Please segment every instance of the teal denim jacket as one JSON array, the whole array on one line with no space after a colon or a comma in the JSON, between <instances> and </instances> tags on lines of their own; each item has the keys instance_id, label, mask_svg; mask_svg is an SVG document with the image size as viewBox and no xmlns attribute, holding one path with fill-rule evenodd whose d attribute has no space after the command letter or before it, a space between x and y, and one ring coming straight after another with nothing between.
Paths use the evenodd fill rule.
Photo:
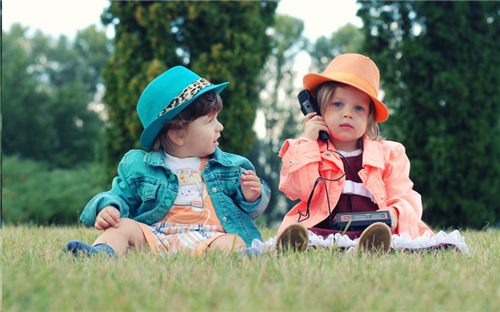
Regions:
<instances>
[{"instance_id":1,"label":"teal denim jacket","mask_svg":"<svg viewBox=\"0 0 500 312\"><path fill-rule=\"evenodd\" d=\"M124 157L118 167L118 176L114 178L111 190L97 195L88 203L80 217L81 221L90 226L94 226L96 217L101 210L107 206L114 206L119 210L122 218L129 218L145 224L151 225L161 220L171 208L177 196L179 186L177 176L166 166L163 151L151 152L147 153L141 150L131 150ZM203 176L217 215L226 232L236 234L243 238L247 245L251 245L253 239L263 240L253 221L265 211L269 202L271 192L269 187L261 178L262 188L262 194L254 203L245 202L241 189L240 174L247 170L256 170L249 160L241 156L224 152L217 148L203 170Z\"/></svg>"}]
</instances>

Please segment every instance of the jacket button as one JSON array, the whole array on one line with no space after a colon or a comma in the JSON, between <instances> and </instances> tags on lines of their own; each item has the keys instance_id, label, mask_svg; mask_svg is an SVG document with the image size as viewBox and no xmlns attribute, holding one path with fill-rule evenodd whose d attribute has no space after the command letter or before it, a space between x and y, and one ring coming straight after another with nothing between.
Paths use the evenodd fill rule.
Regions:
<instances>
[{"instance_id":1,"label":"jacket button","mask_svg":"<svg viewBox=\"0 0 500 312\"><path fill-rule=\"evenodd\" d=\"M227 185L228 189L232 189L234 186L235 185L231 182L230 181Z\"/></svg>"},{"instance_id":2,"label":"jacket button","mask_svg":"<svg viewBox=\"0 0 500 312\"><path fill-rule=\"evenodd\" d=\"M175 179L175 175L174 174L170 174L169 179L169 180L173 182Z\"/></svg>"},{"instance_id":3,"label":"jacket button","mask_svg":"<svg viewBox=\"0 0 500 312\"><path fill-rule=\"evenodd\" d=\"M217 192L217 188L215 187L213 187L212 190L213 193L216 193Z\"/></svg>"},{"instance_id":4,"label":"jacket button","mask_svg":"<svg viewBox=\"0 0 500 312\"><path fill-rule=\"evenodd\" d=\"M223 217L223 221L226 222L227 221L227 217Z\"/></svg>"},{"instance_id":5,"label":"jacket button","mask_svg":"<svg viewBox=\"0 0 500 312\"><path fill-rule=\"evenodd\" d=\"M289 160L288 164L289 162L289 165L291 165L293 164L293 160Z\"/></svg>"},{"instance_id":6,"label":"jacket button","mask_svg":"<svg viewBox=\"0 0 500 312\"><path fill-rule=\"evenodd\" d=\"M173 204L172 203L171 199L167 199L166 201L165 199L165 205L169 207Z\"/></svg>"}]
</instances>

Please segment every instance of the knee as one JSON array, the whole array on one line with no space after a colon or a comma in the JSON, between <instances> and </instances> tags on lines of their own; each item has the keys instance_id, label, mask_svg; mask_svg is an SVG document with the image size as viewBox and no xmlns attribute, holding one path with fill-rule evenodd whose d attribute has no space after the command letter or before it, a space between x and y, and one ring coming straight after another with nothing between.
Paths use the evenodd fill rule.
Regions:
<instances>
[{"instance_id":1,"label":"knee","mask_svg":"<svg viewBox=\"0 0 500 312\"><path fill-rule=\"evenodd\" d=\"M236 236L235 245L239 246L240 247L246 247L246 244L242 237L241 237L237 235Z\"/></svg>"},{"instance_id":2,"label":"knee","mask_svg":"<svg viewBox=\"0 0 500 312\"><path fill-rule=\"evenodd\" d=\"M226 250L241 250L245 248L246 248L246 246L245 242L240 236L233 234L225 234L215 239L209 246L210 248L214 248Z\"/></svg>"},{"instance_id":3,"label":"knee","mask_svg":"<svg viewBox=\"0 0 500 312\"><path fill-rule=\"evenodd\" d=\"M132 219L126 218L121 218L116 228L112 227L107 228L104 232L108 235L112 235L116 237L120 237L129 241L130 244L134 245L138 243L141 243L145 241L143 233L141 228L138 222Z\"/></svg>"},{"instance_id":4,"label":"knee","mask_svg":"<svg viewBox=\"0 0 500 312\"><path fill-rule=\"evenodd\" d=\"M135 225L138 223L134 220L129 218L121 218L119 222L119 227L123 227L125 228L129 227L133 225Z\"/></svg>"},{"instance_id":5,"label":"knee","mask_svg":"<svg viewBox=\"0 0 500 312\"><path fill-rule=\"evenodd\" d=\"M111 226L105 229L105 232L121 232L125 233L129 231L132 227L136 226L136 221L133 220L128 218L121 218L117 225L117 227L113 227Z\"/></svg>"}]
</instances>

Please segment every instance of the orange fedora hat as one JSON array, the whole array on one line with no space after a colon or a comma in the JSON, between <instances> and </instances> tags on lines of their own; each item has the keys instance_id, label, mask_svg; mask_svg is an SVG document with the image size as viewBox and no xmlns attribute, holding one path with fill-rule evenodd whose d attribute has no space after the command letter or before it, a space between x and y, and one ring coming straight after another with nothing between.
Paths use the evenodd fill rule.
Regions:
<instances>
[{"instance_id":1,"label":"orange fedora hat","mask_svg":"<svg viewBox=\"0 0 500 312\"><path fill-rule=\"evenodd\" d=\"M305 75L303 79L304 88L314 94L315 88L320 84L327 81L335 81L352 86L367 94L372 99L375 104L376 112L375 118L377 122L384 122L388 117L389 113L385 104L378 100L378 94L380 78L379 70L374 62L368 57L358 54L341 54L333 59L322 74L310 73Z\"/></svg>"}]
</instances>

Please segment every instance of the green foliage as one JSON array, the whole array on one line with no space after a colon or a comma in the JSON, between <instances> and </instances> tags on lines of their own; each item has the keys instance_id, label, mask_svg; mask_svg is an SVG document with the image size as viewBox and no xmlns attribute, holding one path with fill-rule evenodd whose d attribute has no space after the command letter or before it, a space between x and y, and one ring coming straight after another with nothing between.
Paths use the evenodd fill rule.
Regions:
<instances>
[{"instance_id":1,"label":"green foliage","mask_svg":"<svg viewBox=\"0 0 500 312\"><path fill-rule=\"evenodd\" d=\"M2 31L2 91L1 95L2 101L2 153L7 154L26 150L25 153L38 154L45 152L44 147L49 145L48 137L38 136L51 128L45 114L39 112L46 112L49 104L49 96L47 93L37 89L37 81L27 70L31 62L31 57L23 47L23 39L26 31L18 25L14 25L9 33ZM33 144L36 137L38 144Z\"/></svg>"},{"instance_id":2,"label":"green foliage","mask_svg":"<svg viewBox=\"0 0 500 312\"><path fill-rule=\"evenodd\" d=\"M208 253L202 257L191 257L185 253L163 257L153 254L147 250L143 253L132 251L124 258L73 259L70 255L59 253L66 242L75 239L91 243L100 232L90 228L5 226L2 230L2 249L1 256L3 285L2 292L4 311L185 311L496 311L500 310L498 274L498 260L500 256L500 231L467 231L463 234L472 252L467 255L449 250L438 251L426 254L398 252L381 256L368 257L328 250L312 250L307 253L293 253L281 255L267 254L258 259L249 259L217 252ZM262 230L265 239L276 234L275 230L266 228Z\"/></svg>"},{"instance_id":3,"label":"green foliage","mask_svg":"<svg viewBox=\"0 0 500 312\"><path fill-rule=\"evenodd\" d=\"M55 40L39 31L31 38L27 37L25 28L15 23L8 32L2 31L2 112L3 116L2 139L3 153L7 155L18 155L22 157L45 161L52 167L72 167L77 162L91 162L101 148L103 122L95 112L89 109L88 105L94 99L100 79L100 71L110 52L107 38L103 32L98 32L93 25L78 33L74 42L70 42L64 35Z\"/></svg>"},{"instance_id":4,"label":"green foliage","mask_svg":"<svg viewBox=\"0 0 500 312\"><path fill-rule=\"evenodd\" d=\"M305 48L307 42L303 35L304 24L301 20L283 15L276 15L272 35L272 50L260 80L262 93L258 108L264 119L265 135L257 140L248 156L255 165L257 170L257 174L269 184L272 194L271 199L265 214L265 223L270 224L281 220L288 208L286 196L279 191L279 177L281 166L281 159L277 156L284 140L295 136L301 116L300 110L296 100L298 91L294 87L294 81L297 77L293 68L296 55Z\"/></svg>"},{"instance_id":5,"label":"green foliage","mask_svg":"<svg viewBox=\"0 0 500 312\"><path fill-rule=\"evenodd\" d=\"M347 53L360 53L361 48L364 40L364 34L361 29L356 28L353 24L348 23L336 32L332 33L331 37L328 38L324 36L317 39L309 53L312 60L312 70L319 73L323 72L331 61L340 54Z\"/></svg>"},{"instance_id":6,"label":"green foliage","mask_svg":"<svg viewBox=\"0 0 500 312\"><path fill-rule=\"evenodd\" d=\"M78 222L80 214L87 203L94 195L105 190L103 186L104 172L100 166L94 164L90 165L77 166L76 169L59 169L49 170L47 164L30 160L23 160L16 156L3 156L2 163L2 222L13 223L31 222L37 224L74 224Z\"/></svg>"},{"instance_id":7,"label":"green foliage","mask_svg":"<svg viewBox=\"0 0 500 312\"><path fill-rule=\"evenodd\" d=\"M385 96L384 100L391 110L391 117L382 126L388 138L402 142L406 146L412 165L411 176L415 183L415 188L422 196L425 208L424 219L434 225L460 227L466 226L478 228L500 221L500 179L500 130L499 126L500 106L500 77L498 73L500 65L498 32L500 34L500 2L473 2L361 1L361 8L358 14L363 20L366 39L366 52L379 66Z\"/></svg>"},{"instance_id":8,"label":"green foliage","mask_svg":"<svg viewBox=\"0 0 500 312\"><path fill-rule=\"evenodd\" d=\"M223 150L244 155L250 150L254 140L254 134L252 130L258 99L258 77L270 50L270 42L266 30L272 23L277 2L243 1L209 1L203 2L181 1L154 2L136 1L113 1L102 17L102 23L115 25L115 52L104 72L106 87L105 101L109 106L109 126L106 131L107 142L107 169L112 176L115 172L117 164L127 150L140 147L139 140L143 127L136 113L136 105L142 92L149 82L169 68L179 65L186 66L213 83L232 82L222 93L224 108L219 118L225 127L220 141Z\"/></svg>"}]
</instances>

